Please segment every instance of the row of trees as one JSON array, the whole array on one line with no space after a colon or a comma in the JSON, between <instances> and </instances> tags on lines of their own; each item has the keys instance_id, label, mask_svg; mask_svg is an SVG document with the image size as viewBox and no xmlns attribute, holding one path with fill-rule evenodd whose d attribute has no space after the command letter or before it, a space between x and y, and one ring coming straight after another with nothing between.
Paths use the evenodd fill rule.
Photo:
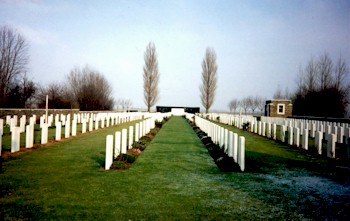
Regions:
<instances>
[{"instance_id":1,"label":"row of trees","mask_svg":"<svg viewBox=\"0 0 350 221\"><path fill-rule=\"evenodd\" d=\"M159 77L157 55L154 43L149 43L144 54L144 58L145 64L143 68L144 92L144 101L147 107L148 111L150 111L150 108L155 105L159 98L159 91L158 87L159 81L160 75ZM199 88L201 93L200 97L202 104L205 109L207 113L214 102L215 94L217 86L217 73L216 54L213 48L207 48L202 63L202 76L201 74L202 83Z\"/></svg>"},{"instance_id":2,"label":"row of trees","mask_svg":"<svg viewBox=\"0 0 350 221\"><path fill-rule=\"evenodd\" d=\"M265 108L265 104L266 98L265 98L258 96L249 96L239 100L235 98L230 101L228 105L229 109L231 113L235 113L237 109L238 110L240 109L244 110L244 112L246 115L249 111L254 114L256 110L259 110L261 114L262 113L263 113Z\"/></svg>"},{"instance_id":3,"label":"row of trees","mask_svg":"<svg viewBox=\"0 0 350 221\"><path fill-rule=\"evenodd\" d=\"M29 57L28 52L28 45L24 37L16 31L6 25L0 28L0 107L5 108L44 107L46 102L46 95L49 95L49 108L79 108L84 111L91 110L109 110L113 108L115 102L111 95L112 89L109 83L101 73L87 66L83 68L76 67L67 75L64 83L52 83L46 86L41 86L28 79L26 74Z\"/></svg>"},{"instance_id":4,"label":"row of trees","mask_svg":"<svg viewBox=\"0 0 350 221\"><path fill-rule=\"evenodd\" d=\"M326 53L318 57L318 59L311 58L305 67L301 67L299 73L297 80L297 89L293 97L293 115L313 116L322 117L343 117L345 116L350 99L350 79L348 66L343 58L339 57L335 63L327 53Z\"/></svg>"}]
</instances>

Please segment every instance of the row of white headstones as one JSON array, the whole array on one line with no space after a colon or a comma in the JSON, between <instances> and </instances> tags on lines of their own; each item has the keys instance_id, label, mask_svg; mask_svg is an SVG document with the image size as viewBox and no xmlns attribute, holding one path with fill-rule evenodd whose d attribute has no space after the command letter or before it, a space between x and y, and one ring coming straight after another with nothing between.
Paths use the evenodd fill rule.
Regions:
<instances>
[{"instance_id":1,"label":"row of white headstones","mask_svg":"<svg viewBox=\"0 0 350 221\"><path fill-rule=\"evenodd\" d=\"M126 154L128 150L132 148L133 143L139 141L139 139L149 133L151 129L155 127L155 122L157 121L161 122L164 118L170 115L166 113L155 113L147 115L148 118L135 124L134 126L129 126L129 128L124 128L120 131L116 131L114 135L106 135L106 145L105 166L105 170L109 170L113 163L113 160L117 158L121 154Z\"/></svg>"},{"instance_id":2,"label":"row of white headstones","mask_svg":"<svg viewBox=\"0 0 350 221\"><path fill-rule=\"evenodd\" d=\"M309 138L314 139L315 146L319 155L322 155L322 148L323 140L327 141L327 157L332 158L336 158L335 153L336 143L343 144L347 147L347 158L350 158L350 125L346 123L340 123L321 121L288 118L266 117L262 116L261 121L257 121L257 118L252 116L245 116L225 114L213 114L209 117L215 121L219 115L220 122L233 125L242 129L242 124L249 122L250 126L250 132L276 140L277 130L277 126L279 126L279 140L284 143L298 147L301 146L304 150L309 150ZM285 140L287 136L289 140Z\"/></svg>"},{"instance_id":3,"label":"row of white headstones","mask_svg":"<svg viewBox=\"0 0 350 221\"><path fill-rule=\"evenodd\" d=\"M230 157L234 159L234 162L238 164L242 172L245 170L245 137L241 136L238 136L238 134L228 130L216 124L197 115L187 114L186 117L187 119L192 120L194 119L196 126L197 126L211 138L213 142L223 148L225 153Z\"/></svg>"},{"instance_id":4,"label":"row of white headstones","mask_svg":"<svg viewBox=\"0 0 350 221\"><path fill-rule=\"evenodd\" d=\"M41 140L40 144L44 144L48 143L48 128L55 126L55 140L59 142L62 138L62 126L64 126L64 138L68 138L77 135L77 130L78 124L82 124L82 128L81 133L91 132L98 129L136 120L139 120L148 117L149 113L136 112L132 113L124 113L103 112L99 113L82 113L70 115L57 114L55 115L49 115L46 121L46 115L40 116ZM2 150L2 139L4 126L9 126L11 135L11 153L18 152L20 149L20 141L21 133L25 133L26 137L25 148L32 148L34 145L34 127L36 123L36 115L31 116L27 122L26 116L22 115L18 126L18 115L13 116L6 116L5 125L3 119L0 119L0 157Z\"/></svg>"}]
</instances>

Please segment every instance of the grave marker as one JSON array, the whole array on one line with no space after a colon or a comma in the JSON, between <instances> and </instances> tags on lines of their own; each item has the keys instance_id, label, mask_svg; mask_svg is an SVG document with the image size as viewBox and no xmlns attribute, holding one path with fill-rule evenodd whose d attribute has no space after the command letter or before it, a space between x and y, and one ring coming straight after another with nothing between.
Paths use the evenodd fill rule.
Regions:
<instances>
[{"instance_id":1,"label":"grave marker","mask_svg":"<svg viewBox=\"0 0 350 221\"><path fill-rule=\"evenodd\" d=\"M106 149L105 166L105 170L109 170L113 162L113 135L107 135L106 138Z\"/></svg>"}]
</instances>

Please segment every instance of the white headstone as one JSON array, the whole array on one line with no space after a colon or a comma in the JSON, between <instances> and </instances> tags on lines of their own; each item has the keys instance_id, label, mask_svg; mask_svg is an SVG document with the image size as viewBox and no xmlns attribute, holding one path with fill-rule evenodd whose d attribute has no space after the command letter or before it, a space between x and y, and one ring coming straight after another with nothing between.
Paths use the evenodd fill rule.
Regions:
<instances>
[{"instance_id":1,"label":"white headstone","mask_svg":"<svg viewBox=\"0 0 350 221\"><path fill-rule=\"evenodd\" d=\"M11 153L18 152L20 149L20 128L15 126L12 128L11 137Z\"/></svg>"},{"instance_id":2,"label":"white headstone","mask_svg":"<svg viewBox=\"0 0 350 221\"><path fill-rule=\"evenodd\" d=\"M70 122L68 119L65 124L65 138L69 138L70 136Z\"/></svg>"},{"instance_id":3,"label":"white headstone","mask_svg":"<svg viewBox=\"0 0 350 221\"><path fill-rule=\"evenodd\" d=\"M238 159L238 163L242 172L243 171L245 170L245 138L242 136L240 136L239 139L239 146L238 155L239 153Z\"/></svg>"},{"instance_id":4,"label":"white headstone","mask_svg":"<svg viewBox=\"0 0 350 221\"><path fill-rule=\"evenodd\" d=\"M224 152L227 153L228 153L228 143L229 145L228 141L229 143L228 138L228 129L225 129L224 132Z\"/></svg>"},{"instance_id":5,"label":"white headstone","mask_svg":"<svg viewBox=\"0 0 350 221\"><path fill-rule=\"evenodd\" d=\"M74 119L72 121L72 136L76 136L77 132L77 121L78 120Z\"/></svg>"},{"instance_id":6,"label":"white headstone","mask_svg":"<svg viewBox=\"0 0 350 221\"><path fill-rule=\"evenodd\" d=\"M238 156L238 134L234 133L233 136L233 154L234 162L236 162L237 164L238 158L237 160Z\"/></svg>"},{"instance_id":7,"label":"white headstone","mask_svg":"<svg viewBox=\"0 0 350 221\"><path fill-rule=\"evenodd\" d=\"M139 134L139 125L140 124L136 123L135 128L135 140L136 142L139 141L139 137L140 139Z\"/></svg>"},{"instance_id":8,"label":"white headstone","mask_svg":"<svg viewBox=\"0 0 350 221\"><path fill-rule=\"evenodd\" d=\"M336 135L334 134L329 134L327 138L327 157L331 158L335 158L335 151Z\"/></svg>"},{"instance_id":9,"label":"white headstone","mask_svg":"<svg viewBox=\"0 0 350 221\"><path fill-rule=\"evenodd\" d=\"M48 124L44 123L42 124L41 137L41 144L46 144L48 141Z\"/></svg>"},{"instance_id":10,"label":"white headstone","mask_svg":"<svg viewBox=\"0 0 350 221\"><path fill-rule=\"evenodd\" d=\"M87 132L86 131L87 127L86 129L87 124L85 120L85 118L82 122L82 132L83 134Z\"/></svg>"},{"instance_id":11,"label":"white headstone","mask_svg":"<svg viewBox=\"0 0 350 221\"><path fill-rule=\"evenodd\" d=\"M229 131L228 138L228 155L229 157L233 157L234 153L233 155L233 139L234 133L231 131Z\"/></svg>"},{"instance_id":12,"label":"white headstone","mask_svg":"<svg viewBox=\"0 0 350 221\"><path fill-rule=\"evenodd\" d=\"M293 127L289 126L288 129L288 143L289 145L293 145Z\"/></svg>"},{"instance_id":13,"label":"white headstone","mask_svg":"<svg viewBox=\"0 0 350 221\"><path fill-rule=\"evenodd\" d=\"M105 170L109 170L113 162L113 135L107 135L106 138L106 149L105 166Z\"/></svg>"},{"instance_id":14,"label":"white headstone","mask_svg":"<svg viewBox=\"0 0 350 221\"><path fill-rule=\"evenodd\" d=\"M281 142L285 143L283 142L285 142L285 138L286 126L282 125L280 127L280 138Z\"/></svg>"},{"instance_id":15,"label":"white headstone","mask_svg":"<svg viewBox=\"0 0 350 221\"><path fill-rule=\"evenodd\" d=\"M33 135L34 130L33 129L34 125L32 124L30 124L26 126L26 148L31 148L33 147L34 133Z\"/></svg>"},{"instance_id":16,"label":"white headstone","mask_svg":"<svg viewBox=\"0 0 350 221\"><path fill-rule=\"evenodd\" d=\"M92 117L90 118L89 119L89 130L90 132L93 131L93 121Z\"/></svg>"},{"instance_id":17,"label":"white headstone","mask_svg":"<svg viewBox=\"0 0 350 221\"><path fill-rule=\"evenodd\" d=\"M121 152L122 154L126 154L127 150L127 129L122 129L122 137L121 142L122 140L121 145Z\"/></svg>"},{"instance_id":18,"label":"white headstone","mask_svg":"<svg viewBox=\"0 0 350 221\"><path fill-rule=\"evenodd\" d=\"M272 137L275 141L276 139L276 124L272 124Z\"/></svg>"},{"instance_id":19,"label":"white headstone","mask_svg":"<svg viewBox=\"0 0 350 221\"><path fill-rule=\"evenodd\" d=\"M60 141L61 139L61 122L57 121L56 124L55 139L56 141Z\"/></svg>"},{"instance_id":20,"label":"white headstone","mask_svg":"<svg viewBox=\"0 0 350 221\"><path fill-rule=\"evenodd\" d=\"M315 135L316 135L315 138L315 146L317 150L319 155L323 154L322 153L322 146L323 132L321 131L317 131Z\"/></svg>"},{"instance_id":21,"label":"white headstone","mask_svg":"<svg viewBox=\"0 0 350 221\"><path fill-rule=\"evenodd\" d=\"M343 127L339 126L337 129L337 133L338 131L337 136L337 142L339 143L343 143L344 129Z\"/></svg>"},{"instance_id":22,"label":"white headstone","mask_svg":"<svg viewBox=\"0 0 350 221\"><path fill-rule=\"evenodd\" d=\"M293 136L294 140L293 144L298 147L300 146L300 129L298 128L294 128L293 131L294 131Z\"/></svg>"},{"instance_id":23,"label":"white headstone","mask_svg":"<svg viewBox=\"0 0 350 221\"><path fill-rule=\"evenodd\" d=\"M114 154L114 158L117 158L119 156L121 147L121 133L122 132L119 131L115 132L115 141Z\"/></svg>"},{"instance_id":24,"label":"white headstone","mask_svg":"<svg viewBox=\"0 0 350 221\"><path fill-rule=\"evenodd\" d=\"M133 140L133 126L129 126L129 133L128 146L130 150L132 148Z\"/></svg>"},{"instance_id":25,"label":"white headstone","mask_svg":"<svg viewBox=\"0 0 350 221\"><path fill-rule=\"evenodd\" d=\"M271 138L271 123L267 123L267 129L266 136L269 138Z\"/></svg>"},{"instance_id":26,"label":"white headstone","mask_svg":"<svg viewBox=\"0 0 350 221\"><path fill-rule=\"evenodd\" d=\"M308 129L304 129L304 131L302 137L302 148L306 150L308 150L308 138L309 140L308 133Z\"/></svg>"}]
</instances>

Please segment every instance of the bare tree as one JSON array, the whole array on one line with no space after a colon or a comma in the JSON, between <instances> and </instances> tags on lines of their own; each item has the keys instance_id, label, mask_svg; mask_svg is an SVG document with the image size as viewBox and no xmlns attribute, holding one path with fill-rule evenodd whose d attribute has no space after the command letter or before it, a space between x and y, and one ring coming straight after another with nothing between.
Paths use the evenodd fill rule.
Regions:
<instances>
[{"instance_id":1,"label":"bare tree","mask_svg":"<svg viewBox=\"0 0 350 221\"><path fill-rule=\"evenodd\" d=\"M144 54L144 58L145 64L143 68L144 91L144 101L147 107L148 111L149 113L151 108L155 105L159 98L159 92L158 87L160 75L159 75L156 49L154 43L150 42L148 45Z\"/></svg>"},{"instance_id":2,"label":"bare tree","mask_svg":"<svg viewBox=\"0 0 350 221\"><path fill-rule=\"evenodd\" d=\"M318 74L319 86L321 90L324 90L330 87L332 83L332 74L333 64L331 59L327 53L325 53L325 54L321 56L318 63L317 62Z\"/></svg>"},{"instance_id":3,"label":"bare tree","mask_svg":"<svg viewBox=\"0 0 350 221\"><path fill-rule=\"evenodd\" d=\"M242 108L243 108L243 109L246 115L247 113L247 111L250 107L250 101L249 97L245 97L247 98L243 98L240 103Z\"/></svg>"},{"instance_id":4,"label":"bare tree","mask_svg":"<svg viewBox=\"0 0 350 221\"><path fill-rule=\"evenodd\" d=\"M36 98L38 107L41 108L45 108L46 104L46 95L48 95L48 100L49 108L60 109L68 109L72 107L72 95L68 89L65 84L59 83L50 83L50 84L45 87L46 86L41 86L36 94Z\"/></svg>"},{"instance_id":5,"label":"bare tree","mask_svg":"<svg viewBox=\"0 0 350 221\"><path fill-rule=\"evenodd\" d=\"M239 105L239 101L236 99L232 99L229 104L228 106L230 110L231 113L235 113L235 112Z\"/></svg>"},{"instance_id":6,"label":"bare tree","mask_svg":"<svg viewBox=\"0 0 350 221\"><path fill-rule=\"evenodd\" d=\"M337 90L341 90L346 91L350 89L350 84L347 84L348 80L350 80L349 77L349 69L344 59L340 56L338 60L337 64L334 69L334 85Z\"/></svg>"},{"instance_id":7,"label":"bare tree","mask_svg":"<svg viewBox=\"0 0 350 221\"><path fill-rule=\"evenodd\" d=\"M314 60L315 59L311 58L306 67L303 76L304 74L304 83L303 87L307 90L305 91L311 92L315 91L318 87L317 76L318 72L317 67L318 69L317 64Z\"/></svg>"},{"instance_id":8,"label":"bare tree","mask_svg":"<svg viewBox=\"0 0 350 221\"><path fill-rule=\"evenodd\" d=\"M29 57L27 52L28 46L23 36L15 31L11 28L7 26L2 26L0 29L0 106L6 105L7 99L13 85L20 75L25 73L25 72Z\"/></svg>"},{"instance_id":9,"label":"bare tree","mask_svg":"<svg viewBox=\"0 0 350 221\"><path fill-rule=\"evenodd\" d=\"M75 102L79 105L80 110L86 111L95 110L111 110L114 105L114 100L111 96L112 89L105 77L97 71L86 66L82 69L78 68L73 69L67 77L68 83Z\"/></svg>"},{"instance_id":10,"label":"bare tree","mask_svg":"<svg viewBox=\"0 0 350 221\"><path fill-rule=\"evenodd\" d=\"M348 67L345 61L340 57L334 67L332 60L326 52L315 62L311 59L305 69L300 71L300 76L298 76L298 84L297 86L298 90L294 97L293 108L293 114L296 115L310 116L327 117L344 117L346 112L350 97L349 92L350 92L349 73ZM317 77L315 81L315 76Z\"/></svg>"},{"instance_id":11,"label":"bare tree","mask_svg":"<svg viewBox=\"0 0 350 221\"><path fill-rule=\"evenodd\" d=\"M213 48L207 48L206 51L205 56L202 62L202 85L200 86L201 98L202 105L203 105L207 113L214 102L216 87L217 89L217 73L216 54Z\"/></svg>"},{"instance_id":12,"label":"bare tree","mask_svg":"<svg viewBox=\"0 0 350 221\"><path fill-rule=\"evenodd\" d=\"M254 115L255 111L259 106L259 97L257 96L253 97L250 98L252 103L251 106L251 108Z\"/></svg>"},{"instance_id":13,"label":"bare tree","mask_svg":"<svg viewBox=\"0 0 350 221\"><path fill-rule=\"evenodd\" d=\"M266 98L257 96L256 99L255 97L257 103L257 107L260 111L261 114L265 113L264 112L266 100Z\"/></svg>"}]
</instances>

